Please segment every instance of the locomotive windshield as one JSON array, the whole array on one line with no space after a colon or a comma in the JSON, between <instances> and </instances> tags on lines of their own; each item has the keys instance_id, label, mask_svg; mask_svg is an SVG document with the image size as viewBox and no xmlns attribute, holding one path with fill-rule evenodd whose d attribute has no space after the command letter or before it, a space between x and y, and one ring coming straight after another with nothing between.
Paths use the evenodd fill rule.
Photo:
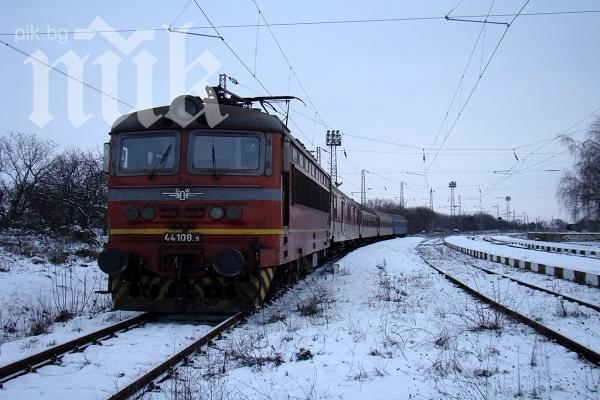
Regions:
<instances>
[{"instance_id":1,"label":"locomotive windshield","mask_svg":"<svg viewBox=\"0 0 600 400\"><path fill-rule=\"evenodd\" d=\"M173 170L175 167L176 154L178 151L175 135L153 135L145 137L139 136L125 137L121 139L120 144L119 170L126 173L131 172L146 172L150 173Z\"/></svg>"},{"instance_id":2,"label":"locomotive windshield","mask_svg":"<svg viewBox=\"0 0 600 400\"><path fill-rule=\"evenodd\" d=\"M257 136L227 136L195 135L192 141L192 169L211 171L221 170L230 171L257 171L261 166L261 139Z\"/></svg>"}]
</instances>

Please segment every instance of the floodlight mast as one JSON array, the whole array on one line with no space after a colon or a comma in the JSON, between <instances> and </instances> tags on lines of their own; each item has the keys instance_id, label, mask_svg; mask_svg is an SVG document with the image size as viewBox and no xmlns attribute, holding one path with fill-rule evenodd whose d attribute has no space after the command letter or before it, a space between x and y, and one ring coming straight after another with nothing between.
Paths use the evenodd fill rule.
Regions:
<instances>
[{"instance_id":1,"label":"floodlight mast","mask_svg":"<svg viewBox=\"0 0 600 400\"><path fill-rule=\"evenodd\" d=\"M451 216L453 216L456 214L455 207L456 209L455 198L455 190L457 186L456 181L452 181L449 183L450 193L451 191L450 202Z\"/></svg>"},{"instance_id":2,"label":"floodlight mast","mask_svg":"<svg viewBox=\"0 0 600 400\"><path fill-rule=\"evenodd\" d=\"M326 137L326 145L330 147L330 173L332 181L336 187L339 187L337 172L337 147L341 146L342 140L341 135L339 130L327 130Z\"/></svg>"}]
</instances>

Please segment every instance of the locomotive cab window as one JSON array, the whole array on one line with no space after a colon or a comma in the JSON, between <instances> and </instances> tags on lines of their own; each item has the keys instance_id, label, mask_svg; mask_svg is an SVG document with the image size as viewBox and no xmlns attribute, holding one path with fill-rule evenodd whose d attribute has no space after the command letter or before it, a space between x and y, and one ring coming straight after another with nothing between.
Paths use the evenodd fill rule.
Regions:
<instances>
[{"instance_id":1,"label":"locomotive cab window","mask_svg":"<svg viewBox=\"0 0 600 400\"><path fill-rule=\"evenodd\" d=\"M178 136L174 133L161 133L157 134L127 134L119 138L118 143L118 163L117 174L121 175L138 174L149 174L174 173L178 166L179 152Z\"/></svg>"},{"instance_id":2,"label":"locomotive cab window","mask_svg":"<svg viewBox=\"0 0 600 400\"><path fill-rule=\"evenodd\" d=\"M191 137L189 155L189 167L193 172L226 174L257 175L261 174L264 168L265 158L265 141L262 134L233 134L229 133L217 134L207 134L196 132Z\"/></svg>"}]
</instances>

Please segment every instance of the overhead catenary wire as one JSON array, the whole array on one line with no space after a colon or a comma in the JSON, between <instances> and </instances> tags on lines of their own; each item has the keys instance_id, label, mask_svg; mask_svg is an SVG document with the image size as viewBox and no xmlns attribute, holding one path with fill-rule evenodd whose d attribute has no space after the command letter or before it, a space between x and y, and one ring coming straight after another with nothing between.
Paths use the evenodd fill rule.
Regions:
<instances>
[{"instance_id":1,"label":"overhead catenary wire","mask_svg":"<svg viewBox=\"0 0 600 400\"><path fill-rule=\"evenodd\" d=\"M523 149L537 144L544 143L543 146L537 148L524 157L520 164L524 164L534 154L539 154L540 149L545 147L552 142L566 135L572 135L579 132L586 131L585 129L575 131L568 133L566 132L572 129L591 117L600 112L600 108L590 113L568 128L559 134L546 139L536 141L511 148L503 148L503 150L512 153L515 148ZM491 190L487 190L482 196L486 196L490 193L500 189L499 187L514 174L510 173L508 175L504 175L499 179L496 178L482 183L471 185L460 185L464 188L471 187L484 187L491 186ZM535 172L556 172L554 171L535 171L533 168L566 152L565 151L554 153L549 153L550 157L541 161L537 162L533 165L528 165L523 171L519 170L518 173ZM385 178L380 174L386 174L386 171L371 171L371 175L377 176L384 180L389 178ZM431 173L461 173L461 171L439 171ZM441 190L446 186L433 186L432 184L431 188ZM427 181L425 185L420 185L413 182L413 185L427 187L431 187ZM516 162L508 171L512 171L520 162ZM357 163L353 163L348 160L351 164L359 167ZM450 150L466 150L464 149L447 149ZM359 173L348 173L351 175L355 175ZM499 150L490 148L485 150ZM476 173L468 171L464 173ZM493 170L489 172L487 173L493 173ZM398 179L394 182L400 182Z\"/></svg>"},{"instance_id":2,"label":"overhead catenary wire","mask_svg":"<svg viewBox=\"0 0 600 400\"><path fill-rule=\"evenodd\" d=\"M256 73L257 64L258 48L260 25L261 13L259 9L258 11L258 22L256 28L255 46L254 53L254 62L253 75L257 74Z\"/></svg>"},{"instance_id":3,"label":"overhead catenary wire","mask_svg":"<svg viewBox=\"0 0 600 400\"><path fill-rule=\"evenodd\" d=\"M490 187L481 194L484 198L495 192L502 190L513 189L516 185L508 186L503 185L512 177L526 173L538 172L540 173L553 172L558 172L556 168L545 170L536 170L533 168L539 167L545 163L567 153L568 149L554 153L540 153L540 151L551 143L565 136L570 136L580 132L586 132L588 129L580 129L573 131L573 129L595 116L600 115L600 108L597 108L583 117L573 124L558 134L546 139L536 141L515 147L515 149L521 149L539 144L543 144L527 154L520 160L513 163L507 174L497 179L488 180L477 184L464 184L460 186L463 188L477 188ZM541 155L550 155L542 160L537 160L533 163L526 164L534 154ZM431 186L431 188L441 190L446 186ZM526 187L531 189L531 184L527 182ZM380 171L377 173L386 173L386 171ZM475 197L479 199L479 193ZM512 149L506 148L507 152ZM520 164L522 166L517 169ZM371 174L376 175L376 173Z\"/></svg>"},{"instance_id":4,"label":"overhead catenary wire","mask_svg":"<svg viewBox=\"0 0 600 400\"><path fill-rule=\"evenodd\" d=\"M187 9L192 2L194 0L189 0L186 4L181 10L173 21L169 25L167 29L169 31L178 20L181 16Z\"/></svg>"},{"instance_id":5,"label":"overhead catenary wire","mask_svg":"<svg viewBox=\"0 0 600 400\"><path fill-rule=\"evenodd\" d=\"M490 174L505 173L501 170L458 170L456 171L434 171L428 172L431 174ZM524 169L524 172L556 172L559 170L553 169L544 169L532 170L533 167L546 161L559 156L565 153L565 151L558 153L554 154L546 159L542 160L535 164L531 166ZM411 171L375 171L369 170L370 173L380 175L384 179L390 179L388 178L384 178L383 175L389 174L393 175L404 174L413 175L418 173ZM347 174L359 174L359 172L353 172Z\"/></svg>"},{"instance_id":6,"label":"overhead catenary wire","mask_svg":"<svg viewBox=\"0 0 600 400\"><path fill-rule=\"evenodd\" d=\"M283 49L279 41L273 31L266 18L264 14L261 10L256 0L252 0L259 13L259 14L277 46L280 51L290 70L293 75L297 81L302 91L306 97L313 110L323 124L325 124L322 118L313 102L311 97L308 93L302 82L297 74L288 57L286 53Z\"/></svg>"},{"instance_id":7,"label":"overhead catenary wire","mask_svg":"<svg viewBox=\"0 0 600 400\"><path fill-rule=\"evenodd\" d=\"M428 21L445 20L445 16L441 15L434 16L423 16L380 18L351 19L308 21L277 22L268 24L272 27L282 27L305 26L360 24L383 23L420 21ZM160 27L158 28L130 28L98 30L78 29L70 29L61 31L67 34L92 33L123 33L168 31L168 28ZM564 10L560 11L554 11L522 13L519 15L523 17L546 16L575 15L588 14L599 14L600 10ZM266 27L266 24L237 24L213 25L218 29L224 29L247 28ZM484 18L486 15L457 15L453 18ZM37 31L35 35L42 36L55 35L57 31ZM489 17L512 17L516 15L512 13L505 13L501 14L490 14ZM0 36L19 36L23 33L11 32L1 32ZM187 29L213 29L213 26L193 26Z\"/></svg>"},{"instance_id":8,"label":"overhead catenary wire","mask_svg":"<svg viewBox=\"0 0 600 400\"><path fill-rule=\"evenodd\" d=\"M435 148L439 136L441 132L447 121L457 96L462 88L463 83L467 72L471 63L472 59L483 33L486 25L482 24L481 28L469 56L466 64L461 75L455 90L453 94L449 105L440 124L432 144L430 147ZM488 8L488 12L486 18L487 19L492 9L495 2L496 1L492 0L490 7ZM462 1L460 1L449 14L457 7L458 7ZM426 156L429 159L430 152L429 150ZM460 105L460 98L459 103Z\"/></svg>"},{"instance_id":9,"label":"overhead catenary wire","mask_svg":"<svg viewBox=\"0 0 600 400\"><path fill-rule=\"evenodd\" d=\"M505 156L510 154L510 150L504 149L445 149L445 151L460 151L457 153L444 154L447 156L478 156L478 155L487 157L496 155L505 157ZM347 153L370 153L379 154L402 155L410 155L419 156L423 153L419 152L396 151L378 150L366 150L358 149L346 148ZM549 155L558 154L555 152L545 152L541 153L537 153L537 155Z\"/></svg>"},{"instance_id":10,"label":"overhead catenary wire","mask_svg":"<svg viewBox=\"0 0 600 400\"><path fill-rule=\"evenodd\" d=\"M435 153L433 157L429 162L427 169L429 169L437 157L439 153L439 149L442 149L448 138L453 131L460 118L482 79L490 64L496 54L508 31L517 18L528 4L532 0L526 0L524 4L506 27L495 47L490 56L481 73L475 83L463 105L460 109L452 125L446 134L439 148Z\"/></svg>"},{"instance_id":11,"label":"overhead catenary wire","mask_svg":"<svg viewBox=\"0 0 600 400\"><path fill-rule=\"evenodd\" d=\"M459 1L446 15L446 17L449 17L452 12L461 5L464 0L459 0Z\"/></svg>"},{"instance_id":12,"label":"overhead catenary wire","mask_svg":"<svg viewBox=\"0 0 600 400\"><path fill-rule=\"evenodd\" d=\"M261 87L267 94L271 95L271 93L257 76L253 72L249 67L237 53L229 44L221 34L205 12L196 0L192 0L196 6L201 12L212 28L220 39L227 48L244 68L257 82Z\"/></svg>"},{"instance_id":13,"label":"overhead catenary wire","mask_svg":"<svg viewBox=\"0 0 600 400\"><path fill-rule=\"evenodd\" d=\"M233 55L244 68L256 81L267 94L272 95L271 93L263 83L229 44L226 40L221 34L200 5L196 0L192 0L196 6L201 12L212 28L215 32L220 38L224 44ZM314 146L314 144L310 139L296 123L288 117L288 121L293 124L308 141ZM261 12L260 14L264 21L264 17ZM285 113L282 109L280 113Z\"/></svg>"},{"instance_id":14,"label":"overhead catenary wire","mask_svg":"<svg viewBox=\"0 0 600 400\"><path fill-rule=\"evenodd\" d=\"M110 98L122 104L127 106L132 109L136 109L136 107L127 102L124 101L115 96L104 91L88 83L83 80L73 76L66 72L20 49L15 46L0 39L0 43L13 50L35 61L44 65L58 73L70 79L80 83L86 87L102 95Z\"/></svg>"},{"instance_id":15,"label":"overhead catenary wire","mask_svg":"<svg viewBox=\"0 0 600 400\"><path fill-rule=\"evenodd\" d=\"M439 149L440 152L451 151L504 151L511 152L538 144L543 142L555 140L564 134L571 135L576 133L585 131L585 129L569 132L565 131L561 134L552 136L553 137L538 140L520 145L509 147L495 147L483 148L479 147L469 148L447 148ZM344 131L344 135L346 136L379 143L386 144L418 150L420 155L422 150L428 151L437 149L433 147L423 147L418 145L414 145L387 140L379 139L355 134L355 133ZM292 109L294 113L301 116L326 128L331 129L330 125L324 124L318 120L295 109Z\"/></svg>"},{"instance_id":16,"label":"overhead catenary wire","mask_svg":"<svg viewBox=\"0 0 600 400\"><path fill-rule=\"evenodd\" d=\"M520 160L515 162L508 171L508 173L492 184L492 188L484 194L486 195L500 189L500 187L512 177L519 174L527 168L531 168L567 152L567 150L561 152L537 163L532 166L525 166L525 162L533 155L538 153L539 151L548 146L551 142L566 136L571 136L574 132L570 134L568 132L581 124L585 121L599 114L600 114L600 108L597 108L586 115L554 137L548 140L540 141L534 144L543 143L543 145L532 151ZM524 166L520 170L515 168L520 164ZM577 132L586 131L585 129L576 131Z\"/></svg>"}]
</instances>

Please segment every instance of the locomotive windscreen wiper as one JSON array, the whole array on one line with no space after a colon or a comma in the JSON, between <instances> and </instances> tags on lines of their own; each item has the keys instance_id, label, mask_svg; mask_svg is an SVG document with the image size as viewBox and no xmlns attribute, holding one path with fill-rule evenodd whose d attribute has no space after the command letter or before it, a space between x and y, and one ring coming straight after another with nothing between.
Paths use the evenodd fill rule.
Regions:
<instances>
[{"instance_id":1,"label":"locomotive windscreen wiper","mask_svg":"<svg viewBox=\"0 0 600 400\"><path fill-rule=\"evenodd\" d=\"M148 176L151 180L154 175L158 167L163 165L165 162L171 150L172 146L170 143L160 158L155 163L151 171Z\"/></svg>"},{"instance_id":2,"label":"locomotive windscreen wiper","mask_svg":"<svg viewBox=\"0 0 600 400\"><path fill-rule=\"evenodd\" d=\"M217 179L218 179L218 177L216 163L215 149L214 142L212 144L211 154L213 171L214 171L214 178Z\"/></svg>"}]
</instances>

